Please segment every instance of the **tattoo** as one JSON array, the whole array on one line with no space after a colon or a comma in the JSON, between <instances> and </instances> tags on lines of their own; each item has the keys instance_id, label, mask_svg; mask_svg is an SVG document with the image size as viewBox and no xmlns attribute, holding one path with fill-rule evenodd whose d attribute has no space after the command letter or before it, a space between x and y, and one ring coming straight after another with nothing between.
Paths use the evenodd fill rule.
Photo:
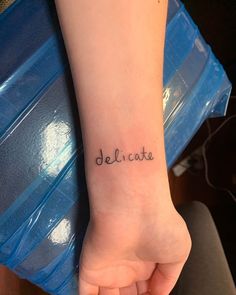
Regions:
<instances>
[{"instance_id":1,"label":"tattoo","mask_svg":"<svg viewBox=\"0 0 236 295\"><path fill-rule=\"evenodd\" d=\"M120 163L124 161L131 161L129 162L137 161L141 161L145 160L149 161L154 159L152 152L147 152L146 153L145 148L143 145L141 152L137 153L130 153L124 154L123 151L117 148L114 151L113 155L109 156L111 155L104 156L103 150L99 148L99 152L100 154L98 157L97 156L95 161L97 165L110 164L116 163Z\"/></svg>"}]
</instances>

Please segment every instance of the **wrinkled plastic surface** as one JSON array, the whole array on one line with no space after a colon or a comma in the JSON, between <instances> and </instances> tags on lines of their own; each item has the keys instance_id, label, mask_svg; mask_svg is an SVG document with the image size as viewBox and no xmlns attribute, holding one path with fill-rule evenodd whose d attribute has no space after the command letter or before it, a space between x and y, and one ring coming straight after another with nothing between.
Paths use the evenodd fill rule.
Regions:
<instances>
[{"instance_id":1,"label":"wrinkled plastic surface","mask_svg":"<svg viewBox=\"0 0 236 295\"><path fill-rule=\"evenodd\" d=\"M1 44L0 53L0 205L0 262L6 265L22 277L38 285L51 294L64 295L77 294L76 271L81 245L89 217L86 185L84 172L83 149L78 117L69 68L57 19L53 2L43 0L31 1L23 0L16 2L0 16L0 40ZM224 70L202 38L197 28L181 3L175 0L169 0L168 22L166 36L164 75L164 121L167 162L170 167L205 119L209 117L225 115L231 87Z\"/></svg>"}]
</instances>

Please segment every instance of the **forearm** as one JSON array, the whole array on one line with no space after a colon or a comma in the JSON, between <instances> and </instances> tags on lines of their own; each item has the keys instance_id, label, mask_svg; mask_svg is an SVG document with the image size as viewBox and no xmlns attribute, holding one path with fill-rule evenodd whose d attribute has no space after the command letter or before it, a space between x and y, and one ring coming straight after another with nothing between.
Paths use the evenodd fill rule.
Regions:
<instances>
[{"instance_id":1,"label":"forearm","mask_svg":"<svg viewBox=\"0 0 236 295\"><path fill-rule=\"evenodd\" d=\"M85 167L91 208L97 210L108 210L112 208L123 208L140 207L149 209L155 207L160 197L162 203L170 202L165 158L163 128L162 85L163 61L164 42L167 1L163 0L118 0L98 0L94 1L82 0L56 0L56 3L71 66L79 109L85 154Z\"/></svg>"}]
</instances>

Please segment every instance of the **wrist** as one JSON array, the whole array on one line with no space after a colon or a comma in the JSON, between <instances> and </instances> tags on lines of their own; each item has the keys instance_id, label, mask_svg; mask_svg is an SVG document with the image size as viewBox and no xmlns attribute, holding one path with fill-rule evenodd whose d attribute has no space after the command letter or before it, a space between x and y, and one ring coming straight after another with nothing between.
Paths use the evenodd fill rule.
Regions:
<instances>
[{"instance_id":1,"label":"wrist","mask_svg":"<svg viewBox=\"0 0 236 295\"><path fill-rule=\"evenodd\" d=\"M162 173L156 169L148 174L143 172L143 170L131 169L126 169L119 169L119 173L107 170L97 173L88 173L87 180L90 208L91 213L106 214L112 213L113 214L137 214L142 215L151 214L155 214L160 211L168 210L172 209L173 205L170 194L167 174Z\"/></svg>"},{"instance_id":2,"label":"wrist","mask_svg":"<svg viewBox=\"0 0 236 295\"><path fill-rule=\"evenodd\" d=\"M86 178L89 196L90 208L91 213L94 211L106 213L113 212L117 214L120 212L125 212L139 214L154 214L162 208L162 210L168 210L172 205L169 188L167 169L165 159L164 145L160 139L159 145L155 142L146 141L149 145L141 145L141 139L134 142L119 140L122 144L113 147L109 144L99 146L96 150L94 147L86 145L85 156L85 166Z\"/></svg>"}]
</instances>

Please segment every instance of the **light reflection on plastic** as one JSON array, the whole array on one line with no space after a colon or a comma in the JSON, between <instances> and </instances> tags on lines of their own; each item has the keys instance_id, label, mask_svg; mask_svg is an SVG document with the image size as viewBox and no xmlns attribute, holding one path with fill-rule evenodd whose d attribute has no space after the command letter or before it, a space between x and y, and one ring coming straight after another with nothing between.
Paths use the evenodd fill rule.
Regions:
<instances>
[{"instance_id":1,"label":"light reflection on plastic","mask_svg":"<svg viewBox=\"0 0 236 295\"><path fill-rule=\"evenodd\" d=\"M211 101L207 101L205 104L205 107L209 107L207 106L209 105Z\"/></svg>"},{"instance_id":2,"label":"light reflection on plastic","mask_svg":"<svg viewBox=\"0 0 236 295\"><path fill-rule=\"evenodd\" d=\"M14 76L15 75L11 76L0 85L0 91L1 93L7 89L8 86L9 88L9 85L13 84L13 81L11 80L14 80Z\"/></svg>"},{"instance_id":3,"label":"light reflection on plastic","mask_svg":"<svg viewBox=\"0 0 236 295\"><path fill-rule=\"evenodd\" d=\"M202 52L206 52L206 51L200 39L198 38L195 39L195 44L199 51Z\"/></svg>"},{"instance_id":4,"label":"light reflection on plastic","mask_svg":"<svg viewBox=\"0 0 236 295\"><path fill-rule=\"evenodd\" d=\"M170 97L171 89L170 88L166 88L163 93L163 110L165 110L166 106L167 103Z\"/></svg>"},{"instance_id":5,"label":"light reflection on plastic","mask_svg":"<svg viewBox=\"0 0 236 295\"><path fill-rule=\"evenodd\" d=\"M67 219L63 219L52 232L49 237L50 240L55 244L64 244L68 242L69 240L70 235L71 231L71 224L69 220Z\"/></svg>"},{"instance_id":6,"label":"light reflection on plastic","mask_svg":"<svg viewBox=\"0 0 236 295\"><path fill-rule=\"evenodd\" d=\"M52 122L47 126L42 135L43 138L42 143L42 169L46 169L47 173L51 176L56 176L62 169L70 158L72 151L72 146L69 146L60 156L60 153L65 146L68 142L70 138L70 130L71 132L70 126L63 122ZM56 161L53 163L51 162Z\"/></svg>"}]
</instances>

